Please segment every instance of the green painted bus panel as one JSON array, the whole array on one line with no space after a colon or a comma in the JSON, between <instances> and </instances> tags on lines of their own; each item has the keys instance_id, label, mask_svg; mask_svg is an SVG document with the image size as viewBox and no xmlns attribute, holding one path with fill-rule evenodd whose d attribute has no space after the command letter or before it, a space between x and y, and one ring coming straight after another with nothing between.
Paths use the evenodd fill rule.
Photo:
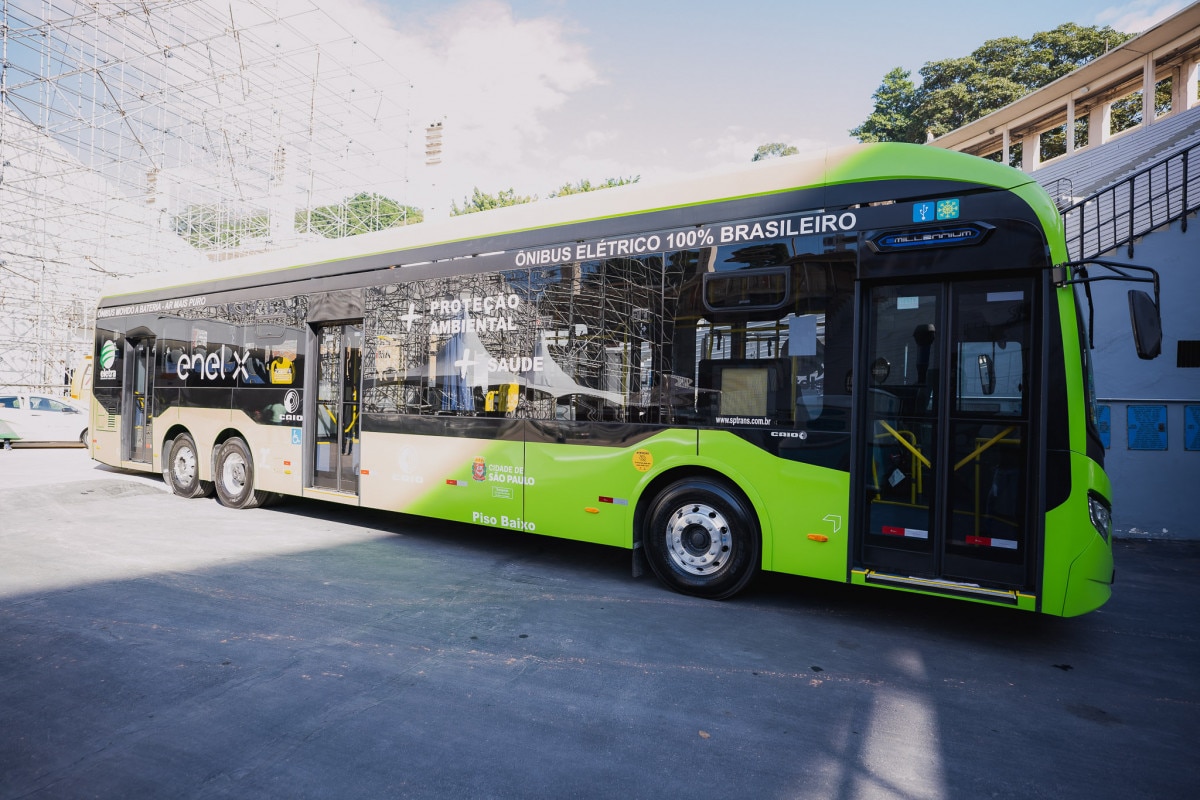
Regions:
<instances>
[{"instance_id":1,"label":"green painted bus panel","mask_svg":"<svg viewBox=\"0 0 1200 800\"><path fill-rule=\"evenodd\" d=\"M1086 422L1085 413L1073 413L1080 409L1086 409L1087 401L1083 383L1085 372L1079 345L1080 337L1075 302L1075 297L1071 286L1053 291L1058 303L1061 336L1064 343L1064 365L1065 369L1064 382L1067 394L1065 402L1069 411L1069 446L1072 451L1081 453L1086 451Z\"/></svg>"},{"instance_id":2,"label":"green painted bus panel","mask_svg":"<svg viewBox=\"0 0 1200 800\"><path fill-rule=\"evenodd\" d=\"M1107 543L1098 535L1094 535L1089 545L1070 566L1067 593L1061 612L1061 616L1070 617L1081 615L1099 608L1111 598L1114 563L1111 545Z\"/></svg>"},{"instance_id":3,"label":"green painted bus panel","mask_svg":"<svg viewBox=\"0 0 1200 800\"><path fill-rule=\"evenodd\" d=\"M960 153L922 145L895 143L885 143L849 150L847 155L829 163L826 175L826 184L836 184L901 179L917 179L922 180L941 179L990 185L1010 189L1030 183L1031 179L1021 171L999 163Z\"/></svg>"},{"instance_id":4,"label":"green painted bus panel","mask_svg":"<svg viewBox=\"0 0 1200 800\"><path fill-rule=\"evenodd\" d=\"M975 183L1007 189L1027 203L1038 218L1049 241L1052 263L1060 263L1068 259L1064 235L1065 225L1061 214L1050 196L1041 186L1019 170L999 163L956 152L920 145L889 143L852 151L848 156L829 165L825 180L829 185L893 179L940 179Z\"/></svg>"},{"instance_id":5,"label":"green painted bus panel","mask_svg":"<svg viewBox=\"0 0 1200 800\"><path fill-rule=\"evenodd\" d=\"M1042 596L1042 609L1045 613L1064 616L1075 616L1097 608L1111 596L1113 561L1111 542L1106 542L1091 525L1087 497L1089 489L1106 499L1112 497L1110 480L1101 467L1083 454L1071 452L1071 495L1065 503L1047 513L1043 563Z\"/></svg>"},{"instance_id":6,"label":"green painted bus panel","mask_svg":"<svg viewBox=\"0 0 1200 800\"><path fill-rule=\"evenodd\" d=\"M1052 264L1059 264L1069 259L1065 239L1065 221L1050 195L1037 183L1031 182L1026 184L1012 188L1011 192L1026 202L1037 216L1048 242Z\"/></svg>"},{"instance_id":7,"label":"green painted bus panel","mask_svg":"<svg viewBox=\"0 0 1200 800\"><path fill-rule=\"evenodd\" d=\"M452 437L428 437L399 434L364 433L362 441L360 496L365 506L514 530L525 530L523 519L523 443Z\"/></svg>"},{"instance_id":8,"label":"green painted bus panel","mask_svg":"<svg viewBox=\"0 0 1200 800\"><path fill-rule=\"evenodd\" d=\"M532 482L526 493L526 517L537 526L537 532L572 539L631 548L633 537L632 523L638 497L655 477L675 467L695 463L696 431L669 430L629 447L602 447L586 445L529 443L526 450L526 471Z\"/></svg>"},{"instance_id":9,"label":"green painted bus panel","mask_svg":"<svg viewBox=\"0 0 1200 800\"><path fill-rule=\"evenodd\" d=\"M1071 497L1067 502L1048 512L1045 519L1046 536L1043 551L1043 569L1041 594L1043 612L1056 616L1061 615L1066 598L1069 575L1063 568L1078 550L1077 537L1074 528L1078 520L1079 504Z\"/></svg>"},{"instance_id":10,"label":"green painted bus panel","mask_svg":"<svg viewBox=\"0 0 1200 800\"><path fill-rule=\"evenodd\" d=\"M849 542L848 516L849 474L773 456L729 432L706 430L700 432L700 463L722 473L739 486L757 510L762 524L764 569L805 576L845 582L848 566Z\"/></svg>"}]
</instances>

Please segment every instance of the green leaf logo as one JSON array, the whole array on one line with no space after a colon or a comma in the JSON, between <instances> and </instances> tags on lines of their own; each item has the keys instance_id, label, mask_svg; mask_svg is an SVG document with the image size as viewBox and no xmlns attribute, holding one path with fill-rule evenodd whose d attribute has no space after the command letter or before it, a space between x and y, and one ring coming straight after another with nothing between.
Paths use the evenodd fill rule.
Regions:
<instances>
[{"instance_id":1,"label":"green leaf logo","mask_svg":"<svg viewBox=\"0 0 1200 800\"><path fill-rule=\"evenodd\" d=\"M104 369L110 369L115 361L117 353L117 348L115 342L111 340L107 340L102 345L100 351L100 366Z\"/></svg>"}]
</instances>

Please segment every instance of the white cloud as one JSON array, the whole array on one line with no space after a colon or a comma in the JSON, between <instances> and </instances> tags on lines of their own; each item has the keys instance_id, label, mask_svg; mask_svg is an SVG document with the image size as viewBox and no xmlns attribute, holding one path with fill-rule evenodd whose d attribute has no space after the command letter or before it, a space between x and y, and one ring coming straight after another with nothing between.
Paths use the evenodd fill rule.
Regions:
<instances>
[{"instance_id":1,"label":"white cloud","mask_svg":"<svg viewBox=\"0 0 1200 800\"><path fill-rule=\"evenodd\" d=\"M586 132L582 140L577 143L579 148L585 150L594 150L606 145L616 140L617 136L613 131L607 131L594 130Z\"/></svg>"},{"instance_id":2,"label":"white cloud","mask_svg":"<svg viewBox=\"0 0 1200 800\"><path fill-rule=\"evenodd\" d=\"M415 134L413 144L418 153L422 148L421 134L427 124L444 119L444 164L425 169L414 152L413 195L418 200L423 184L438 182L437 193L460 199L476 185L489 192L516 186L518 192L530 191L531 177L545 170L537 151L549 132L547 118L573 95L601 81L575 30L555 17L515 18L510 4L496 0L472 0L418 21L390 21L375 7L359 0L345 23L348 28L364 32L364 40L406 76L413 86L409 101ZM590 139L587 143L595 147L601 139Z\"/></svg>"},{"instance_id":3,"label":"white cloud","mask_svg":"<svg viewBox=\"0 0 1200 800\"><path fill-rule=\"evenodd\" d=\"M1117 30L1130 33L1141 33L1184 8L1188 3L1184 0L1133 0L1122 5L1109 7L1096 14L1095 21L1097 25L1108 25Z\"/></svg>"}]
</instances>

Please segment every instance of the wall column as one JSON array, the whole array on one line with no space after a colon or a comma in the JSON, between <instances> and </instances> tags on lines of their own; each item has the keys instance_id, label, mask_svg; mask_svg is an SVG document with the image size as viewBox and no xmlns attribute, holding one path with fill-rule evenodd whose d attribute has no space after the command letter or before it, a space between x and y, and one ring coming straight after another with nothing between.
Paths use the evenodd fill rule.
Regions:
<instances>
[{"instance_id":1,"label":"wall column","mask_svg":"<svg viewBox=\"0 0 1200 800\"><path fill-rule=\"evenodd\" d=\"M1143 116L1143 125L1148 126L1153 123L1155 115L1155 96L1156 78L1154 57L1151 53L1145 57L1143 68L1142 108Z\"/></svg>"},{"instance_id":2,"label":"wall column","mask_svg":"<svg viewBox=\"0 0 1200 800\"><path fill-rule=\"evenodd\" d=\"M1075 149L1075 102L1074 97L1068 97L1067 101L1065 133L1065 154L1069 156L1073 154Z\"/></svg>"},{"instance_id":3,"label":"wall column","mask_svg":"<svg viewBox=\"0 0 1200 800\"><path fill-rule=\"evenodd\" d=\"M1105 144L1111 137L1111 102L1103 102L1092 108L1089 120L1089 146Z\"/></svg>"},{"instance_id":4,"label":"wall column","mask_svg":"<svg viewBox=\"0 0 1200 800\"><path fill-rule=\"evenodd\" d=\"M1197 104L1198 84L1200 81L1200 61L1196 61L1184 66L1182 83L1183 101L1180 103L1179 110L1183 110L1191 107Z\"/></svg>"}]
</instances>

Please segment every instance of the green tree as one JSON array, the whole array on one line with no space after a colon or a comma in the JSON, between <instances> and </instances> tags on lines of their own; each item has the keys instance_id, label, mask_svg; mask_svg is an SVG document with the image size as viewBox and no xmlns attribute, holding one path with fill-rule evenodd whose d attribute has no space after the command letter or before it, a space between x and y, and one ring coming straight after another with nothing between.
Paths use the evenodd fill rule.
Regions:
<instances>
[{"instance_id":1,"label":"green tree","mask_svg":"<svg viewBox=\"0 0 1200 800\"><path fill-rule=\"evenodd\" d=\"M990 113L1049 83L1098 57L1132 37L1106 26L1081 26L1068 22L1052 30L1036 33L1028 39L1004 37L987 41L968 56L928 62L920 69L920 86L910 80L910 73L899 68L890 71L874 95L875 109L867 119L850 133L861 141L901 141L924 143L929 135L940 136Z\"/></svg>"},{"instance_id":2,"label":"green tree","mask_svg":"<svg viewBox=\"0 0 1200 800\"><path fill-rule=\"evenodd\" d=\"M1142 91L1139 90L1113 102L1111 106L1111 132L1115 133L1123 131L1142 123L1143 119L1143 102ZM1171 79L1159 82L1155 87L1154 112L1156 116L1165 113L1171 109L1172 96Z\"/></svg>"},{"instance_id":3,"label":"green tree","mask_svg":"<svg viewBox=\"0 0 1200 800\"><path fill-rule=\"evenodd\" d=\"M753 162L774 158L795 155L799 153L798 149L794 146L779 142L773 142L766 144L760 145L757 149L752 158Z\"/></svg>"},{"instance_id":4,"label":"green tree","mask_svg":"<svg viewBox=\"0 0 1200 800\"><path fill-rule=\"evenodd\" d=\"M456 216L532 202L537 199L537 195L527 196L517 195L512 187L494 194L482 193L478 187L474 187L473 195L470 199L464 198L464 204L460 207L456 202L452 201L451 216Z\"/></svg>"},{"instance_id":5,"label":"green tree","mask_svg":"<svg viewBox=\"0 0 1200 800\"><path fill-rule=\"evenodd\" d=\"M603 183L593 184L587 179L582 179L575 183L565 183L560 188L549 194L550 198L595 191L635 183L640 180L640 175L627 178L608 178Z\"/></svg>"},{"instance_id":6,"label":"green tree","mask_svg":"<svg viewBox=\"0 0 1200 800\"><path fill-rule=\"evenodd\" d=\"M270 229L269 216L265 213L238 213L219 203L190 205L172 218L173 230L195 248L203 250L213 250L235 248L241 245L244 239L263 238L269 235Z\"/></svg>"},{"instance_id":7,"label":"green tree","mask_svg":"<svg viewBox=\"0 0 1200 800\"><path fill-rule=\"evenodd\" d=\"M917 90L915 84L911 81L909 72L897 67L888 72L884 77L883 82L873 95L875 108L871 115L858 127L849 132L862 142L905 142L914 141L915 129L914 117Z\"/></svg>"},{"instance_id":8,"label":"green tree","mask_svg":"<svg viewBox=\"0 0 1200 800\"><path fill-rule=\"evenodd\" d=\"M321 206L296 213L295 225L298 231L312 231L328 238L337 238L422 222L423 214L421 209L403 204L385 196L374 193L361 192L337 204Z\"/></svg>"}]
</instances>

